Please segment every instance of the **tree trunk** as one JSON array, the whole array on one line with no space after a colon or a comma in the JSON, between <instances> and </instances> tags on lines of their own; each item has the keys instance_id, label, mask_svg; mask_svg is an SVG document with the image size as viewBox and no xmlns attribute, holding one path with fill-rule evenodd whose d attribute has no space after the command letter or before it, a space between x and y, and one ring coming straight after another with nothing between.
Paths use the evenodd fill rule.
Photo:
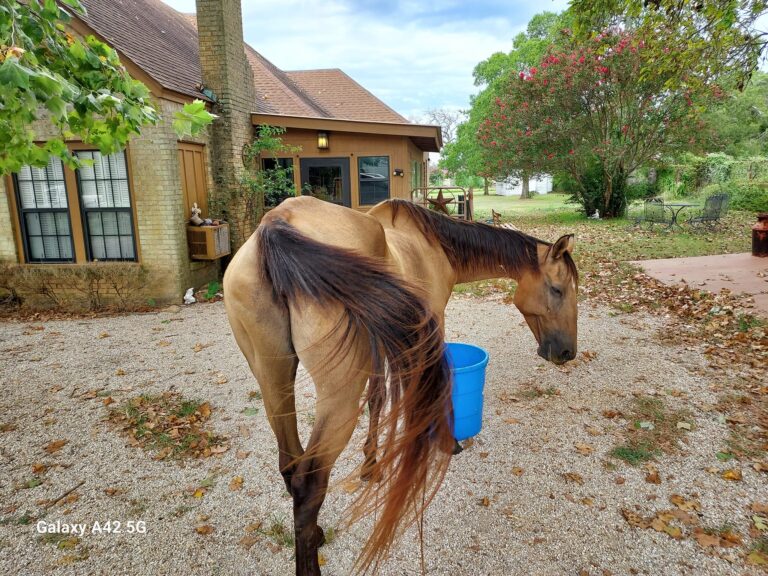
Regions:
<instances>
[{"instance_id":1,"label":"tree trunk","mask_svg":"<svg viewBox=\"0 0 768 576\"><path fill-rule=\"evenodd\" d=\"M484 190L483 195L488 197L489 193L489 180L487 177L483 177L483 182Z\"/></svg>"},{"instance_id":2,"label":"tree trunk","mask_svg":"<svg viewBox=\"0 0 768 576\"><path fill-rule=\"evenodd\" d=\"M521 199L530 199L531 197L529 183L529 176L527 173L523 173L521 179L522 184Z\"/></svg>"},{"instance_id":3,"label":"tree trunk","mask_svg":"<svg viewBox=\"0 0 768 576\"><path fill-rule=\"evenodd\" d=\"M604 183L605 187L604 194L604 201L602 214L603 214L607 217L612 217L616 215L612 213L611 200L613 189L613 184L612 175L606 171L604 174L605 179Z\"/></svg>"}]
</instances>

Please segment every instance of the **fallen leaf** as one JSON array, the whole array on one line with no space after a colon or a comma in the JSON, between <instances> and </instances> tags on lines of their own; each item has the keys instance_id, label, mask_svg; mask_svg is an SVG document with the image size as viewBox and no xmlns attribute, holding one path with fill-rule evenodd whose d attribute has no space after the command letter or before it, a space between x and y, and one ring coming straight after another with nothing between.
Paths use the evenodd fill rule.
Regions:
<instances>
[{"instance_id":1,"label":"fallen leaf","mask_svg":"<svg viewBox=\"0 0 768 576\"><path fill-rule=\"evenodd\" d=\"M251 547L261 539L258 535L250 534L244 536L239 540L238 544L247 550L250 550Z\"/></svg>"},{"instance_id":2,"label":"fallen leaf","mask_svg":"<svg viewBox=\"0 0 768 576\"><path fill-rule=\"evenodd\" d=\"M479 500L479 503L481 506L488 507L490 506L490 499L486 496Z\"/></svg>"},{"instance_id":3,"label":"fallen leaf","mask_svg":"<svg viewBox=\"0 0 768 576\"><path fill-rule=\"evenodd\" d=\"M753 515L752 518L754 525L757 530L764 531L768 531L768 518L756 515Z\"/></svg>"},{"instance_id":4,"label":"fallen leaf","mask_svg":"<svg viewBox=\"0 0 768 576\"><path fill-rule=\"evenodd\" d=\"M48 466L42 463L34 463L32 466L32 472L35 474L39 474L43 473L47 470Z\"/></svg>"},{"instance_id":5,"label":"fallen leaf","mask_svg":"<svg viewBox=\"0 0 768 576\"><path fill-rule=\"evenodd\" d=\"M167 340L161 340L157 342L157 346L160 347L167 347L171 345L171 342Z\"/></svg>"},{"instance_id":6,"label":"fallen leaf","mask_svg":"<svg viewBox=\"0 0 768 576\"><path fill-rule=\"evenodd\" d=\"M742 474L741 470L737 469L728 469L721 474L721 478L732 481L742 481Z\"/></svg>"},{"instance_id":7,"label":"fallen leaf","mask_svg":"<svg viewBox=\"0 0 768 576\"><path fill-rule=\"evenodd\" d=\"M115 371L115 375L118 376L122 376L126 375L126 371L120 368Z\"/></svg>"},{"instance_id":8,"label":"fallen leaf","mask_svg":"<svg viewBox=\"0 0 768 576\"><path fill-rule=\"evenodd\" d=\"M114 403L114 399L110 396L107 397L103 399L103 405L108 406L113 403Z\"/></svg>"},{"instance_id":9,"label":"fallen leaf","mask_svg":"<svg viewBox=\"0 0 768 576\"><path fill-rule=\"evenodd\" d=\"M641 528L645 529L650 527L650 522L642 517L638 514L630 510L626 509L621 509L621 513L627 522L629 524L634 527Z\"/></svg>"},{"instance_id":10,"label":"fallen leaf","mask_svg":"<svg viewBox=\"0 0 768 576\"><path fill-rule=\"evenodd\" d=\"M599 429L590 425L585 425L585 429L591 437L592 436L599 436L603 434L602 430Z\"/></svg>"},{"instance_id":11,"label":"fallen leaf","mask_svg":"<svg viewBox=\"0 0 768 576\"><path fill-rule=\"evenodd\" d=\"M193 496L195 498L199 498L197 499L203 498L203 497L205 493L205 489L202 488L198 488L194 491Z\"/></svg>"},{"instance_id":12,"label":"fallen leaf","mask_svg":"<svg viewBox=\"0 0 768 576\"><path fill-rule=\"evenodd\" d=\"M569 482L573 482L581 485L585 482L583 478L580 474L573 472L568 472L561 475L565 480Z\"/></svg>"},{"instance_id":13,"label":"fallen leaf","mask_svg":"<svg viewBox=\"0 0 768 576\"><path fill-rule=\"evenodd\" d=\"M253 523L246 525L244 529L244 530L249 533L254 532L260 529L263 523L261 521Z\"/></svg>"},{"instance_id":14,"label":"fallen leaf","mask_svg":"<svg viewBox=\"0 0 768 576\"><path fill-rule=\"evenodd\" d=\"M203 419L205 419L209 418L211 414L211 409L210 404L209 402L205 402L199 406L197 411Z\"/></svg>"},{"instance_id":15,"label":"fallen leaf","mask_svg":"<svg viewBox=\"0 0 768 576\"><path fill-rule=\"evenodd\" d=\"M206 525L197 526L195 529L196 532L201 535L207 535L211 534L214 530L214 528L210 525L206 524Z\"/></svg>"},{"instance_id":16,"label":"fallen leaf","mask_svg":"<svg viewBox=\"0 0 768 576\"><path fill-rule=\"evenodd\" d=\"M764 566L768 565L768 555L757 550L753 550L746 558L746 563L752 565Z\"/></svg>"},{"instance_id":17,"label":"fallen leaf","mask_svg":"<svg viewBox=\"0 0 768 576\"><path fill-rule=\"evenodd\" d=\"M236 453L236 459L242 460L248 458L251 452L249 451L242 450L238 450Z\"/></svg>"},{"instance_id":18,"label":"fallen leaf","mask_svg":"<svg viewBox=\"0 0 768 576\"><path fill-rule=\"evenodd\" d=\"M343 483L342 487L344 491L348 494L352 494L357 491L361 484L359 480L355 479L351 479Z\"/></svg>"},{"instance_id":19,"label":"fallen leaf","mask_svg":"<svg viewBox=\"0 0 768 576\"><path fill-rule=\"evenodd\" d=\"M481 452L480 451L479 456L481 459L485 459L489 456L489 452Z\"/></svg>"},{"instance_id":20,"label":"fallen leaf","mask_svg":"<svg viewBox=\"0 0 768 576\"><path fill-rule=\"evenodd\" d=\"M675 539L682 539L682 531L678 526L667 525L664 530L669 536Z\"/></svg>"},{"instance_id":21,"label":"fallen leaf","mask_svg":"<svg viewBox=\"0 0 768 576\"><path fill-rule=\"evenodd\" d=\"M521 422L519 419L515 418L508 418L504 420L504 423L509 424L520 424Z\"/></svg>"},{"instance_id":22,"label":"fallen leaf","mask_svg":"<svg viewBox=\"0 0 768 576\"><path fill-rule=\"evenodd\" d=\"M52 454L60 450L64 446L68 443L68 440L56 440L58 441L53 441L49 443L42 449L49 454Z\"/></svg>"},{"instance_id":23,"label":"fallen leaf","mask_svg":"<svg viewBox=\"0 0 768 576\"><path fill-rule=\"evenodd\" d=\"M580 443L575 443L574 446L577 452L582 455L586 456L591 454L595 450L591 446L586 444Z\"/></svg>"},{"instance_id":24,"label":"fallen leaf","mask_svg":"<svg viewBox=\"0 0 768 576\"><path fill-rule=\"evenodd\" d=\"M617 476L614 481L616 485L623 485L625 482L626 481L624 477L620 476Z\"/></svg>"},{"instance_id":25,"label":"fallen leaf","mask_svg":"<svg viewBox=\"0 0 768 576\"><path fill-rule=\"evenodd\" d=\"M678 428L676 429L681 429L689 431L692 429L692 425L690 423L681 421L677 423L676 427Z\"/></svg>"},{"instance_id":26,"label":"fallen leaf","mask_svg":"<svg viewBox=\"0 0 768 576\"><path fill-rule=\"evenodd\" d=\"M210 449L211 454L222 454L226 452L229 448L228 446L215 446Z\"/></svg>"},{"instance_id":27,"label":"fallen leaf","mask_svg":"<svg viewBox=\"0 0 768 576\"><path fill-rule=\"evenodd\" d=\"M244 480L242 476L234 476L229 485L230 492L231 491L238 491L242 489L243 484Z\"/></svg>"},{"instance_id":28,"label":"fallen leaf","mask_svg":"<svg viewBox=\"0 0 768 576\"><path fill-rule=\"evenodd\" d=\"M119 493L121 489L115 488L107 488L103 490L105 494L111 497Z\"/></svg>"},{"instance_id":29,"label":"fallen leaf","mask_svg":"<svg viewBox=\"0 0 768 576\"><path fill-rule=\"evenodd\" d=\"M758 514L768 514L768 503L762 503L754 502L750 507L752 511Z\"/></svg>"},{"instance_id":30,"label":"fallen leaf","mask_svg":"<svg viewBox=\"0 0 768 576\"><path fill-rule=\"evenodd\" d=\"M661 479L659 474L658 471L652 471L647 474L645 478L645 481L649 483L655 484L659 484L661 483Z\"/></svg>"},{"instance_id":31,"label":"fallen leaf","mask_svg":"<svg viewBox=\"0 0 768 576\"><path fill-rule=\"evenodd\" d=\"M512 474L515 476L519 477L523 475L524 471L524 469L520 467L513 467L512 470Z\"/></svg>"},{"instance_id":32,"label":"fallen leaf","mask_svg":"<svg viewBox=\"0 0 768 576\"><path fill-rule=\"evenodd\" d=\"M699 502L695 500L686 500L683 496L676 494L672 494L669 499L671 503L675 505L679 509L685 511L701 511L701 506Z\"/></svg>"},{"instance_id":33,"label":"fallen leaf","mask_svg":"<svg viewBox=\"0 0 768 576\"><path fill-rule=\"evenodd\" d=\"M697 542L701 547L715 547L720 545L720 540L719 536L708 534L702 530L698 529L694 531L693 535Z\"/></svg>"},{"instance_id":34,"label":"fallen leaf","mask_svg":"<svg viewBox=\"0 0 768 576\"><path fill-rule=\"evenodd\" d=\"M213 346L213 343L206 343L204 344L199 342L198 341L193 348L193 350L195 353L199 352L208 347Z\"/></svg>"},{"instance_id":35,"label":"fallen leaf","mask_svg":"<svg viewBox=\"0 0 768 576\"><path fill-rule=\"evenodd\" d=\"M318 564L320 567L325 566L327 562L326 558L323 554L318 552Z\"/></svg>"},{"instance_id":36,"label":"fallen leaf","mask_svg":"<svg viewBox=\"0 0 768 576\"><path fill-rule=\"evenodd\" d=\"M98 337L98 338L102 339L107 338L111 336L108 332L101 332Z\"/></svg>"},{"instance_id":37,"label":"fallen leaf","mask_svg":"<svg viewBox=\"0 0 768 576\"><path fill-rule=\"evenodd\" d=\"M605 418L612 419L613 419L621 415L621 412L614 410L605 410L601 413Z\"/></svg>"}]
</instances>

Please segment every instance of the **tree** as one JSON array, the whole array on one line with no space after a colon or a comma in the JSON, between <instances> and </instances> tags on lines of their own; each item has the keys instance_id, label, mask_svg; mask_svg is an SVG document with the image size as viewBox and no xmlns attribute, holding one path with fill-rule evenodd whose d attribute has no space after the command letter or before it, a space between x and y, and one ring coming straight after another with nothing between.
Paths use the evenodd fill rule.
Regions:
<instances>
[{"instance_id":1,"label":"tree","mask_svg":"<svg viewBox=\"0 0 768 576\"><path fill-rule=\"evenodd\" d=\"M712 108L705 113L704 120L708 128L709 141L706 148L710 151L718 151L737 157L768 155L768 74L756 71L750 82L743 91L733 90L726 94L721 105Z\"/></svg>"},{"instance_id":2,"label":"tree","mask_svg":"<svg viewBox=\"0 0 768 576\"><path fill-rule=\"evenodd\" d=\"M766 12L768 1L762 0L572 0L570 10L573 14L575 31L583 39L594 37L597 31L613 27L633 30L646 39L648 56L640 74L644 76L657 74L667 78L670 87L687 86L697 88L728 77L742 90L757 67L760 56L768 43L768 32L758 29L758 21Z\"/></svg>"},{"instance_id":3,"label":"tree","mask_svg":"<svg viewBox=\"0 0 768 576\"><path fill-rule=\"evenodd\" d=\"M130 77L120 62L116 51L92 36L82 39L69 33L66 27L73 17L68 10L81 15L86 11L79 0L0 0L0 174L17 171L25 164L44 166L50 155L61 157L69 166L78 167L78 160L68 151L65 141L75 135L107 154L123 149L131 135L137 134L144 125L156 123L159 119L156 111L149 101L149 91L142 83ZM200 101L188 105L176 115L175 128L182 133L196 133L213 119ZM33 123L46 114L60 134L39 146L35 145L36 136L32 128Z\"/></svg>"},{"instance_id":4,"label":"tree","mask_svg":"<svg viewBox=\"0 0 768 576\"><path fill-rule=\"evenodd\" d=\"M479 140L499 174L511 174L523 166L534 172L566 172L577 186L577 198L589 214L598 209L603 216L623 215L626 199L624 193L628 176L636 169L663 152L673 152L690 147L705 102L721 94L718 86L702 86L698 91L688 88L670 88L672 74L643 77L639 73L653 55L644 39L630 32L599 35L585 45L575 45L569 50L551 49L538 66L506 77L501 95L494 101L494 111L480 125Z\"/></svg>"},{"instance_id":5,"label":"tree","mask_svg":"<svg viewBox=\"0 0 768 576\"><path fill-rule=\"evenodd\" d=\"M568 13L558 14L547 11L532 17L525 32L519 33L513 40L512 50L508 53L497 52L478 64L473 71L475 85L483 89L471 99L471 108L467 115L467 120L458 127L456 142L444 148L440 166L445 167L455 177L463 172L481 176L484 180L484 194L489 194L489 181L497 177L505 178L511 175L497 173L496 164L488 160L486 153L476 136L482 122L492 113L495 100L501 93L505 79L513 71L526 70L538 63L550 45L561 42L563 38L563 31L567 30L570 19ZM529 166L519 163L514 175L522 181L523 191L521 198L530 197L528 185L529 178L536 174Z\"/></svg>"},{"instance_id":6,"label":"tree","mask_svg":"<svg viewBox=\"0 0 768 576\"><path fill-rule=\"evenodd\" d=\"M440 126L441 128L443 143L448 144L455 142L456 137L456 131L458 126L462 121L464 114L462 111L443 108L428 110L425 114L428 123Z\"/></svg>"}]
</instances>

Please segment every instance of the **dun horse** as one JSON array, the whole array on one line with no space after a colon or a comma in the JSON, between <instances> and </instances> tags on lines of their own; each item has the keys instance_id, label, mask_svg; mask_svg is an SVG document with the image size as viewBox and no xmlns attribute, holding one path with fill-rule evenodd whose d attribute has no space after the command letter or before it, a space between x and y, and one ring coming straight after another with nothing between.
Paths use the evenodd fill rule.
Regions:
<instances>
[{"instance_id":1,"label":"dun horse","mask_svg":"<svg viewBox=\"0 0 768 576\"><path fill-rule=\"evenodd\" d=\"M443 313L455 283L507 276L518 281L514 300L538 342L538 355L559 364L575 357L577 270L571 257L573 235L566 235L552 245L516 231L454 220L401 200L384 201L365 214L308 197L287 200L267 214L255 233L236 254L224 275L225 305L235 338L259 383L268 419L278 441L280 470L293 501L297 575L320 575L317 549L325 540L317 522L333 464L350 439L361 411L363 391L371 411L362 475L375 481L364 483L352 511L352 520L375 511L374 529L358 560L358 569L376 568L386 556L397 535L419 518L438 488L449 463L453 446L450 372L443 356ZM311 376L317 391L315 422L305 450L297 432L294 386L299 361Z\"/></svg>"}]
</instances>

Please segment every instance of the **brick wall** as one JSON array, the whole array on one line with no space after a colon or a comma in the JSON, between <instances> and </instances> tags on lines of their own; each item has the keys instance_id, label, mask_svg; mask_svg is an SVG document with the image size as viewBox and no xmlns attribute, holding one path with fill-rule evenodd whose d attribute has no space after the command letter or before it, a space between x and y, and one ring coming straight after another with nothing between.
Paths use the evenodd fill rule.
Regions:
<instances>
[{"instance_id":1,"label":"brick wall","mask_svg":"<svg viewBox=\"0 0 768 576\"><path fill-rule=\"evenodd\" d=\"M0 176L0 262L16 262L18 258L17 254L12 221L6 188L6 179Z\"/></svg>"},{"instance_id":2,"label":"brick wall","mask_svg":"<svg viewBox=\"0 0 768 576\"><path fill-rule=\"evenodd\" d=\"M256 100L251 69L246 58L243 39L241 0L197 0L197 22L203 80L204 85L213 91L219 101L215 110L219 117L211 126L211 161L214 185L213 194L225 199L229 197L230 192L237 184L243 168L242 159L243 146L253 140L253 129L250 116L254 109ZM251 231L232 230L233 248L237 248Z\"/></svg>"}]
</instances>

